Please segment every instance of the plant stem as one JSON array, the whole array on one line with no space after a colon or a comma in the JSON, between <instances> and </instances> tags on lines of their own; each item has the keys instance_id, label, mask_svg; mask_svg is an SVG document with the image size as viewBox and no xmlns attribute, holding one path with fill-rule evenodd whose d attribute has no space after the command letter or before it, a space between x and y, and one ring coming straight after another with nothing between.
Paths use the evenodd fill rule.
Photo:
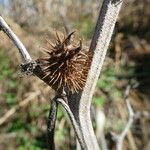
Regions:
<instances>
[{"instance_id":1,"label":"plant stem","mask_svg":"<svg viewBox=\"0 0 150 150\"><path fill-rule=\"evenodd\" d=\"M48 150L55 150L55 143L54 139L55 127L56 120L58 107L58 104L56 100L57 99L56 97L52 100L51 105L51 107L50 107L48 119L47 126L47 136Z\"/></svg>"},{"instance_id":2,"label":"plant stem","mask_svg":"<svg viewBox=\"0 0 150 150\"><path fill-rule=\"evenodd\" d=\"M28 63L32 61L32 59L24 45L22 43L16 35L15 33L14 35L14 33L9 27L3 18L0 16L0 30L3 30L7 35L13 42L18 49L20 54L21 54L21 56L23 63Z\"/></svg>"}]
</instances>

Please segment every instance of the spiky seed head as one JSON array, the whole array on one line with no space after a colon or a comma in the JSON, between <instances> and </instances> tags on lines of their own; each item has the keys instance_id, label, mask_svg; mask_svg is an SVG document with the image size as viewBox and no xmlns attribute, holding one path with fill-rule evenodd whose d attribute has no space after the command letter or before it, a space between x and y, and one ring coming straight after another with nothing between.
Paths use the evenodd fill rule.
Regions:
<instances>
[{"instance_id":1,"label":"spiky seed head","mask_svg":"<svg viewBox=\"0 0 150 150\"><path fill-rule=\"evenodd\" d=\"M69 90L73 92L77 92L82 89L84 85L86 80L89 67L89 64L90 60L88 55L83 52L81 39L78 45L71 37L76 32L71 32L66 38L64 35L62 36L56 32L56 38L54 43L51 43L51 42L47 40L48 46L46 53L48 54L47 57L39 59L40 65L45 74L43 77L43 80L46 80L49 85L54 89L58 91L62 91L65 87L69 89Z\"/></svg>"}]
</instances>

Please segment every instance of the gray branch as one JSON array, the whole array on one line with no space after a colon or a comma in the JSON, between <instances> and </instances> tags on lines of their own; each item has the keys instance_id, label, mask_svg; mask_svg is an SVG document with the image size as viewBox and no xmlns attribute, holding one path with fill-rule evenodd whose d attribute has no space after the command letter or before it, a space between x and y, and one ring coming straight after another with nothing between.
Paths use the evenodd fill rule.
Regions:
<instances>
[{"instance_id":1,"label":"gray branch","mask_svg":"<svg viewBox=\"0 0 150 150\"><path fill-rule=\"evenodd\" d=\"M91 68L89 72L85 87L81 96L79 108L79 117L81 128L82 133L86 144L87 144L88 150L95 149L93 150L98 150L99 148L93 129L90 114L90 109L92 98L96 85L99 76L101 71L106 54L111 38L116 21L122 4L122 0L104 0L98 19L94 35L91 43L90 50L94 52Z\"/></svg>"},{"instance_id":2,"label":"gray branch","mask_svg":"<svg viewBox=\"0 0 150 150\"><path fill-rule=\"evenodd\" d=\"M55 127L57 116L58 104L56 100L57 100L57 96L55 97L51 100L51 104L49 112L48 120L47 125L47 138L48 150L55 150L55 143L54 139L55 131Z\"/></svg>"},{"instance_id":3,"label":"gray branch","mask_svg":"<svg viewBox=\"0 0 150 150\"><path fill-rule=\"evenodd\" d=\"M86 83L83 92L76 93L74 94L68 92L70 91L66 91L67 95L66 103L63 99L57 99L58 102L61 103L64 108L65 108L69 115L79 141L81 145L82 149L89 150L99 150L98 142L97 142L93 129L90 114L90 109L92 98L96 84L97 81L102 67L111 38L118 14L122 4L122 0L104 0L98 19L94 35L91 43L90 50L93 54L93 58ZM4 31L10 38L14 43L19 50L20 53L23 60L23 62L27 63L31 61L33 61L25 48L21 42L17 37L11 30L5 22L1 16L0 18L0 29ZM33 69L33 73L41 79L42 79L43 75L44 74L39 66L37 66Z\"/></svg>"},{"instance_id":4,"label":"gray branch","mask_svg":"<svg viewBox=\"0 0 150 150\"><path fill-rule=\"evenodd\" d=\"M134 119L134 113L129 100L128 97L130 92L131 86L132 85L128 85L125 92L124 100L126 104L128 110L129 116L128 122L127 122L126 126L122 132L118 137L117 135L116 144L116 150L122 150L122 147L124 139L126 136L129 130L133 123Z\"/></svg>"},{"instance_id":5,"label":"gray branch","mask_svg":"<svg viewBox=\"0 0 150 150\"><path fill-rule=\"evenodd\" d=\"M0 30L3 30L7 35L13 42L18 49L20 54L21 54L21 56L23 63L28 63L32 61L32 59L29 54L25 47L19 39L10 28L2 17L0 15Z\"/></svg>"},{"instance_id":6,"label":"gray branch","mask_svg":"<svg viewBox=\"0 0 150 150\"><path fill-rule=\"evenodd\" d=\"M68 114L69 117L73 126L75 132L79 142L80 142L80 144L82 148L82 149L86 149L86 145L84 141L83 142L83 138L79 128L80 128L74 117L74 116L71 110L70 109L70 108L66 102L63 100L65 99L57 98L57 102L61 104L64 108Z\"/></svg>"}]
</instances>

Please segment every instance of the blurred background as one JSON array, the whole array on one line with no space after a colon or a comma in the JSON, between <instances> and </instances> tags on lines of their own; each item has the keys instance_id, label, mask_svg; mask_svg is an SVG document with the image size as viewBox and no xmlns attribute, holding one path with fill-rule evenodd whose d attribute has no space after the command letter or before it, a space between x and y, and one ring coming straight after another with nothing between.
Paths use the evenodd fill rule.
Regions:
<instances>
[{"instance_id":1,"label":"blurred background","mask_svg":"<svg viewBox=\"0 0 150 150\"><path fill-rule=\"evenodd\" d=\"M150 10L149 12L150 5L149 0L129 0L124 2L123 6L118 19L107 55L101 76L96 87L91 110L91 114L93 119L93 124L100 146L102 141L106 142L109 149L114 149L114 141L111 133L121 133L127 123L128 117L128 112L125 104L123 100L125 90L127 85L132 81L136 82L138 86L130 91L129 99L134 110L136 116L133 124L124 142L124 150L150 150L150 42ZM50 108L50 101L54 96L54 91L37 78L33 76L25 76L20 72L19 67L21 62L20 57L16 48L4 33L0 31L0 150L46 150L46 128L49 106ZM89 47L96 22L98 13L103 0L23 0L0 0L0 13L5 19L10 26L24 44L33 58L35 59L43 55L43 51L42 47L46 47L46 42L45 38L48 37L53 41L55 31L57 30L63 33L67 33L76 30L77 37L82 39L85 47ZM60 106L58 113L55 136L56 146L58 150L72 150L76 149L76 144L75 135L67 115Z\"/></svg>"}]
</instances>

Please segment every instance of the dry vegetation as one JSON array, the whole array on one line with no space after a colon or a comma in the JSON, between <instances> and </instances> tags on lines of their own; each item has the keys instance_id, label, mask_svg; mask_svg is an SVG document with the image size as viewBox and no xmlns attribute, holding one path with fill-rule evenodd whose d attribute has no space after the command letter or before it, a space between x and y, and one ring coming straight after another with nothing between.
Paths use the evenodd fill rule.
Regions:
<instances>
[{"instance_id":1,"label":"dry vegetation","mask_svg":"<svg viewBox=\"0 0 150 150\"><path fill-rule=\"evenodd\" d=\"M129 97L136 115L134 123L127 137L124 142L124 149L139 150L150 150L150 145L149 141L150 135L149 127L150 123L150 80L150 48L149 41L150 33L149 29L150 23L150 13L148 4L148 0L133 0L125 3L119 17L109 51L105 63L100 81L98 81L93 100L93 108L92 114L98 114L103 110L106 121L104 131L109 149L114 149L114 142L111 133L111 131L118 133L122 131L125 125L128 116L126 107L122 100L124 91L130 80L135 80L139 85L136 89L132 89ZM39 150L46 149L46 125L50 100L54 95L54 91L34 76L25 76L19 72L19 67L20 61L18 52L15 47L6 36L0 31L0 117L0 149L5 150L23 150L27 149L32 150ZM46 45L46 37L52 39L55 29L65 33L77 29L78 37L82 38L85 46L88 47L94 28L98 10L99 1L95 0L82 1L78 0L76 2L72 0L67 0L63 1L55 0L54 1L48 0L46 2L38 0L34 0L27 2L16 0L7 14L1 10L12 29L17 34L35 59L43 55L42 51L42 47ZM56 134L55 138L58 149L75 149L75 139L73 130L70 126L68 119L61 109L58 113L58 119L56 127ZM93 115L93 124L97 133L99 123L98 125L94 118L98 115Z\"/></svg>"}]
</instances>

